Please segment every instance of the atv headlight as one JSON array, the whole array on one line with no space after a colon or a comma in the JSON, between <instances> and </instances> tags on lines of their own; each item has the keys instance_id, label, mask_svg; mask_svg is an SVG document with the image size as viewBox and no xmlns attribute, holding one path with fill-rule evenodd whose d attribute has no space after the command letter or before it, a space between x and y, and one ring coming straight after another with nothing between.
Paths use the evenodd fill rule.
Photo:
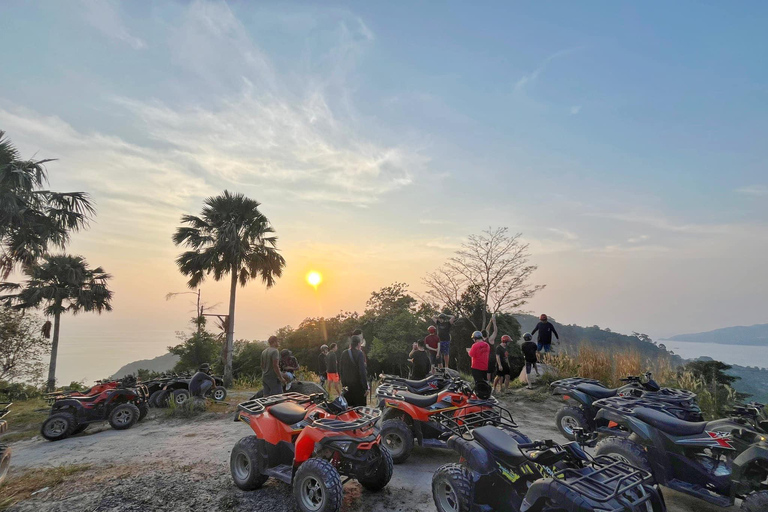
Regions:
<instances>
[{"instance_id":1,"label":"atv headlight","mask_svg":"<svg viewBox=\"0 0 768 512\"><path fill-rule=\"evenodd\" d=\"M348 454L354 452L357 446L353 441L334 441L330 443L330 446L342 452L343 453Z\"/></svg>"}]
</instances>

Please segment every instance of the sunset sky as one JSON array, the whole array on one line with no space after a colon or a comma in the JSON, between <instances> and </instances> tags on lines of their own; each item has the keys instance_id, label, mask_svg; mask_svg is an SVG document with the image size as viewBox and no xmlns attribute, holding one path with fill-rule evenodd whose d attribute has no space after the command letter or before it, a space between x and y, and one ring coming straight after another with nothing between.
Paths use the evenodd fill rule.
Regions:
<instances>
[{"instance_id":1,"label":"sunset sky","mask_svg":"<svg viewBox=\"0 0 768 512\"><path fill-rule=\"evenodd\" d=\"M204 198L228 188L258 200L275 227L288 267L276 287L268 292L257 282L239 291L235 337L261 340L283 324L297 325L304 317L362 309L370 291L399 280L421 292L423 275L441 264L467 235L495 225L522 232L539 267L533 281L548 286L528 307L563 322L648 332L652 337L767 322L768 186L768 52L765 3L665 2L643 4L616 2L486 2L480 7L464 2L271 3L235 2L5 2L0 3L0 43L4 49L0 86L0 126L26 157L60 159L48 166L53 189L90 191L99 213L89 230L76 235L70 249L113 274L114 313L63 319L60 380L100 378L135 359L159 356L193 315L192 295L165 301L166 292L185 291L185 279L177 272L171 236L182 214L199 212ZM226 282L204 284L203 299L216 311L226 311ZM313 268L324 275L317 292L303 279Z\"/></svg>"}]
</instances>

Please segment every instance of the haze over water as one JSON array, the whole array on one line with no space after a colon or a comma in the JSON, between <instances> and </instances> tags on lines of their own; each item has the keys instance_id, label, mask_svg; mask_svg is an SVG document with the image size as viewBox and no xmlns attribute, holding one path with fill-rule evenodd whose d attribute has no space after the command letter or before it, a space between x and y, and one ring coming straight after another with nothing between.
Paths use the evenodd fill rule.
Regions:
<instances>
[{"instance_id":1,"label":"haze over water","mask_svg":"<svg viewBox=\"0 0 768 512\"><path fill-rule=\"evenodd\" d=\"M667 340L662 339L657 341L666 345L667 349L672 351L684 358L689 359L697 358L703 356L707 356L726 363L752 367L757 366L763 368L768 368L768 347L763 346L733 345Z\"/></svg>"}]
</instances>

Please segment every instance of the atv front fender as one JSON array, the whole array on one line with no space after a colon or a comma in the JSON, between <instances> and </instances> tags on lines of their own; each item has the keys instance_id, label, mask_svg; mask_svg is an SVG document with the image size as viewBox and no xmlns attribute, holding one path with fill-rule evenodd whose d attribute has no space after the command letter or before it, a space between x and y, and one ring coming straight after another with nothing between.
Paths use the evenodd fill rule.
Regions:
<instances>
[{"instance_id":1,"label":"atv front fender","mask_svg":"<svg viewBox=\"0 0 768 512\"><path fill-rule=\"evenodd\" d=\"M763 468L768 468L768 445L764 442L760 442L749 447L735 458L732 464L732 473L731 478L733 483L731 492L732 496L747 494L754 490L753 484L750 484L745 477L746 472L751 469L754 465L759 465Z\"/></svg>"},{"instance_id":2,"label":"atv front fender","mask_svg":"<svg viewBox=\"0 0 768 512\"><path fill-rule=\"evenodd\" d=\"M558 387L554 389L552 394L558 396L563 396L564 400L568 401L573 400L581 404L587 408L591 408L594 400L592 397L583 392L577 390L573 388L568 388ZM570 397L566 400L565 396Z\"/></svg>"}]
</instances>

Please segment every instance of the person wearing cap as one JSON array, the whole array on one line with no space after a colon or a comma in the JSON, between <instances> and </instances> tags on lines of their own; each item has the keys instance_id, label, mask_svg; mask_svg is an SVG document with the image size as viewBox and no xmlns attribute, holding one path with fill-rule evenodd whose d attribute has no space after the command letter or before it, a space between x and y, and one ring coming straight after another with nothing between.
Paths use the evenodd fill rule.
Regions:
<instances>
[{"instance_id":1,"label":"person wearing cap","mask_svg":"<svg viewBox=\"0 0 768 512\"><path fill-rule=\"evenodd\" d=\"M318 357L317 370L320 380L321 387L325 388L325 386L327 379L327 365L326 360L328 352L328 345L324 344L320 348L320 353Z\"/></svg>"},{"instance_id":2,"label":"person wearing cap","mask_svg":"<svg viewBox=\"0 0 768 512\"><path fill-rule=\"evenodd\" d=\"M497 365L497 371L494 383L494 391L498 387L500 391L506 392L508 388L510 380L510 373L511 373L508 356L508 344L511 340L510 335L503 335L500 344L496 347L495 354Z\"/></svg>"},{"instance_id":3,"label":"person wearing cap","mask_svg":"<svg viewBox=\"0 0 768 512\"><path fill-rule=\"evenodd\" d=\"M540 321L531 333L531 335L538 333L538 344L537 348L539 352L547 353L551 351L552 335L554 333L555 338L559 340L559 336L552 323L548 322L548 318L546 314L540 314Z\"/></svg>"},{"instance_id":4,"label":"person wearing cap","mask_svg":"<svg viewBox=\"0 0 768 512\"><path fill-rule=\"evenodd\" d=\"M427 354L429 358L431 366L433 367L437 365L439 347L440 339L437 335L437 330L435 326L432 325L428 327L428 332L429 334L425 337L424 341L426 348Z\"/></svg>"},{"instance_id":5,"label":"person wearing cap","mask_svg":"<svg viewBox=\"0 0 768 512\"><path fill-rule=\"evenodd\" d=\"M280 370L279 364L280 354L278 350L279 345L279 341L277 337L273 335L268 340L268 347L262 351L261 358L261 363L263 390L263 396L265 397L280 394L283 392L282 386L287 383Z\"/></svg>"},{"instance_id":6,"label":"person wearing cap","mask_svg":"<svg viewBox=\"0 0 768 512\"><path fill-rule=\"evenodd\" d=\"M205 363L200 366L198 371L192 377L188 385L188 389L191 396L200 398L204 398L209 391L215 386L215 379L211 376L210 364Z\"/></svg>"},{"instance_id":7,"label":"person wearing cap","mask_svg":"<svg viewBox=\"0 0 768 512\"><path fill-rule=\"evenodd\" d=\"M438 339L439 337L438 365L445 368L449 368L450 343L451 339L450 331L457 318L453 315L442 313L432 318L435 323Z\"/></svg>"},{"instance_id":8,"label":"person wearing cap","mask_svg":"<svg viewBox=\"0 0 768 512\"><path fill-rule=\"evenodd\" d=\"M490 346L484 339L482 332L476 331L472 334L473 344L467 351L471 359L471 372L476 384L479 382L486 382L490 350Z\"/></svg>"}]
</instances>

